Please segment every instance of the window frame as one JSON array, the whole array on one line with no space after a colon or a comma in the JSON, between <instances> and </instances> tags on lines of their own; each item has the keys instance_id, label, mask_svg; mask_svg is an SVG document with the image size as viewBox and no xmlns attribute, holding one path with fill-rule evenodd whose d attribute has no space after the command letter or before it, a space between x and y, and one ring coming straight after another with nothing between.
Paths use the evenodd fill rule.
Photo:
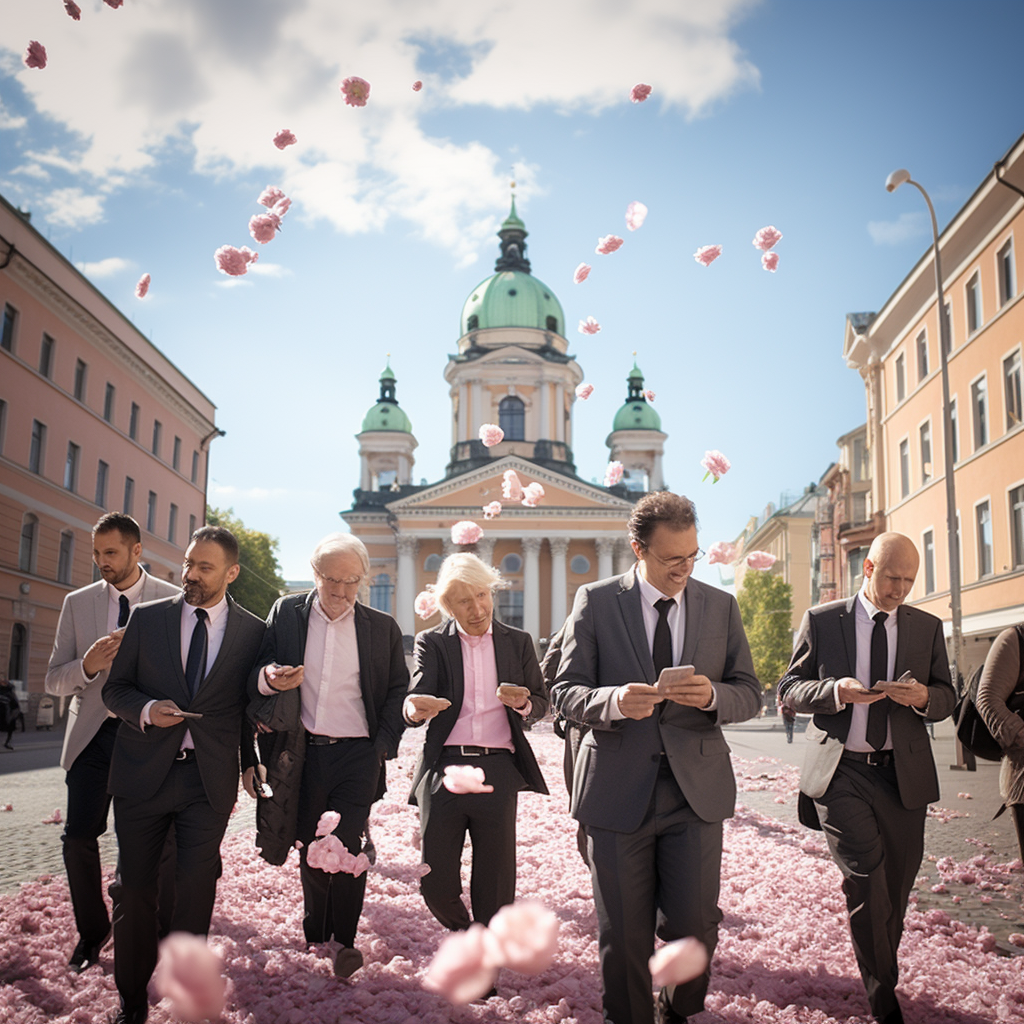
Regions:
<instances>
[{"instance_id":1,"label":"window frame","mask_svg":"<svg viewBox=\"0 0 1024 1024\"><path fill-rule=\"evenodd\" d=\"M934 594L937 589L936 557L935 540L935 531L933 526L929 526L921 532L921 560L924 571L923 576L923 584L925 597Z\"/></svg>"},{"instance_id":2,"label":"window frame","mask_svg":"<svg viewBox=\"0 0 1024 1024\"><path fill-rule=\"evenodd\" d=\"M99 459L97 465L97 475L95 497L95 504L100 507L106 509L107 505L106 501L109 482L110 470L109 464L102 459Z\"/></svg>"},{"instance_id":3,"label":"window frame","mask_svg":"<svg viewBox=\"0 0 1024 1024\"><path fill-rule=\"evenodd\" d=\"M15 351L17 328L20 317L18 308L5 301L2 317L0 321L0 350L7 351L13 355Z\"/></svg>"},{"instance_id":4,"label":"window frame","mask_svg":"<svg viewBox=\"0 0 1024 1024\"><path fill-rule=\"evenodd\" d=\"M114 384L108 381L105 387L104 397L103 418L105 422L112 423L114 415L115 402L116 398L116 388Z\"/></svg>"},{"instance_id":5,"label":"window frame","mask_svg":"<svg viewBox=\"0 0 1024 1024\"><path fill-rule=\"evenodd\" d=\"M991 441L989 422L989 412L990 400L987 382L987 372L983 372L970 381L971 420L973 452L977 452ZM979 382L983 386L984 400L982 412L983 416L979 417L979 404L977 400ZM984 439L979 442L979 433L983 434Z\"/></svg>"},{"instance_id":6,"label":"window frame","mask_svg":"<svg viewBox=\"0 0 1024 1024\"><path fill-rule=\"evenodd\" d=\"M498 415L499 425L504 432L504 441L526 441L526 404L519 395L505 395L498 404Z\"/></svg>"},{"instance_id":7,"label":"window frame","mask_svg":"<svg viewBox=\"0 0 1024 1024\"><path fill-rule=\"evenodd\" d=\"M75 400L84 404L86 400L87 388L88 364L80 358L76 358L73 382L73 396Z\"/></svg>"},{"instance_id":8,"label":"window frame","mask_svg":"<svg viewBox=\"0 0 1024 1024\"><path fill-rule=\"evenodd\" d=\"M125 480L123 504L122 511L128 515L133 515L135 488L135 479L126 474Z\"/></svg>"},{"instance_id":9,"label":"window frame","mask_svg":"<svg viewBox=\"0 0 1024 1024\"><path fill-rule=\"evenodd\" d=\"M1009 432L1019 426L1024 419L1024 410L1022 410L1022 399L1024 399L1024 357L1019 343L1001 358L1001 373L1003 388L1004 416L1005 430ZM1015 396L1012 392L1013 383L1011 379L1011 372L1015 377ZM1016 366L1008 368L1007 364L1016 361Z\"/></svg>"},{"instance_id":10,"label":"window frame","mask_svg":"<svg viewBox=\"0 0 1024 1024\"><path fill-rule=\"evenodd\" d=\"M30 448L28 464L29 471L43 477L45 470L45 463L47 432L47 424L34 418L30 438Z\"/></svg>"},{"instance_id":11,"label":"window frame","mask_svg":"<svg viewBox=\"0 0 1024 1024\"><path fill-rule=\"evenodd\" d=\"M40 343L40 349L38 365L38 371L40 375L49 380L52 380L55 358L56 340L46 332L43 332Z\"/></svg>"},{"instance_id":12,"label":"window frame","mask_svg":"<svg viewBox=\"0 0 1024 1024\"><path fill-rule=\"evenodd\" d=\"M911 492L912 471L909 438L908 434L898 442L898 458L900 478L900 488L901 500L908 498Z\"/></svg>"},{"instance_id":13,"label":"window frame","mask_svg":"<svg viewBox=\"0 0 1024 1024\"><path fill-rule=\"evenodd\" d=\"M934 439L932 431L932 420L930 415L918 424L918 434L920 469L920 479L922 488L935 478L934 453ZM927 441L927 460L925 449Z\"/></svg>"},{"instance_id":14,"label":"window frame","mask_svg":"<svg viewBox=\"0 0 1024 1024\"><path fill-rule=\"evenodd\" d=\"M895 382L896 404L902 403L906 397L906 381L905 354L902 350L895 358Z\"/></svg>"},{"instance_id":15,"label":"window frame","mask_svg":"<svg viewBox=\"0 0 1024 1024\"><path fill-rule=\"evenodd\" d=\"M915 338L915 346L917 362L918 380L919 385L929 376L929 358L927 328L922 328Z\"/></svg>"},{"instance_id":16,"label":"window frame","mask_svg":"<svg viewBox=\"0 0 1024 1024\"><path fill-rule=\"evenodd\" d=\"M1013 238L1012 233L1004 242L996 252L995 256L996 262L997 296L1000 310L1016 297L1016 273Z\"/></svg>"},{"instance_id":17,"label":"window frame","mask_svg":"<svg viewBox=\"0 0 1024 1024\"><path fill-rule=\"evenodd\" d=\"M1006 488L1007 498L1006 507L1009 519L1008 526L1008 533L1010 544L1010 570L1014 571L1024 568L1024 478ZM1019 491L1019 496L1015 505L1015 496ZM1015 516L1015 509L1019 509L1019 514Z\"/></svg>"},{"instance_id":18,"label":"window frame","mask_svg":"<svg viewBox=\"0 0 1024 1024\"><path fill-rule=\"evenodd\" d=\"M994 575L994 548L992 510L990 496L986 495L974 503L975 551L977 580L982 580ZM988 572L984 571L983 561L984 556L982 523L980 519L980 513L983 507L987 513L988 537L987 551L988 561Z\"/></svg>"},{"instance_id":19,"label":"window frame","mask_svg":"<svg viewBox=\"0 0 1024 1024\"><path fill-rule=\"evenodd\" d=\"M62 530L60 536L58 554L57 573L56 578L58 583L68 585L72 584L75 535L72 530Z\"/></svg>"},{"instance_id":20,"label":"window frame","mask_svg":"<svg viewBox=\"0 0 1024 1024\"><path fill-rule=\"evenodd\" d=\"M18 571L32 575L36 575L41 523L37 514L27 510L22 516L21 525L19 532L18 565ZM28 537L27 558L26 557L26 536ZM26 533L26 527L30 527L28 535Z\"/></svg>"},{"instance_id":21,"label":"window frame","mask_svg":"<svg viewBox=\"0 0 1024 1024\"><path fill-rule=\"evenodd\" d=\"M983 298L980 271L976 268L965 284L965 301L967 338L970 338L984 326Z\"/></svg>"}]
</instances>

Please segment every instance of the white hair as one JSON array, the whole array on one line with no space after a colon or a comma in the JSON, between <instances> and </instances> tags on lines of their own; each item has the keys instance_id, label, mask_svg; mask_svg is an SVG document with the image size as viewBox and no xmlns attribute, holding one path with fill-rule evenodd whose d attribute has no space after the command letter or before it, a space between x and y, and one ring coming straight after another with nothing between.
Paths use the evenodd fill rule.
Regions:
<instances>
[{"instance_id":1,"label":"white hair","mask_svg":"<svg viewBox=\"0 0 1024 1024\"><path fill-rule=\"evenodd\" d=\"M324 559L337 554L355 554L360 560L364 576L370 572L370 560L368 552L363 542L357 537L349 533L336 532L325 536L317 545L311 557L311 564L316 570Z\"/></svg>"},{"instance_id":2,"label":"white hair","mask_svg":"<svg viewBox=\"0 0 1024 1024\"><path fill-rule=\"evenodd\" d=\"M453 584L462 582L474 587L489 589L492 593L504 584L500 572L472 553L460 552L448 556L442 564L438 572L434 592L439 608L447 617L452 618L454 614L447 602L447 594Z\"/></svg>"}]
</instances>

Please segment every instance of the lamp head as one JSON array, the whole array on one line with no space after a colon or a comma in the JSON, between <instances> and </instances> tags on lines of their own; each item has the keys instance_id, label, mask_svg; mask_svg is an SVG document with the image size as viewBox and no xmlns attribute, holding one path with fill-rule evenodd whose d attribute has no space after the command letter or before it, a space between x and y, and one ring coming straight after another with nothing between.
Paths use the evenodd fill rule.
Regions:
<instances>
[{"instance_id":1,"label":"lamp head","mask_svg":"<svg viewBox=\"0 0 1024 1024\"><path fill-rule=\"evenodd\" d=\"M904 183L912 179L909 171L905 169L899 169L892 172L886 180L885 187L887 192L892 193L897 188Z\"/></svg>"}]
</instances>

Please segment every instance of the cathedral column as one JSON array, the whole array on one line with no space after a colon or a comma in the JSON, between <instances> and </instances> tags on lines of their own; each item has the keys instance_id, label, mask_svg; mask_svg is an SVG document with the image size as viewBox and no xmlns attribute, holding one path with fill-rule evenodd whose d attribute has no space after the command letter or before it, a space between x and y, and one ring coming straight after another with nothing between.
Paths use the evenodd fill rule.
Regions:
<instances>
[{"instance_id":1,"label":"cathedral column","mask_svg":"<svg viewBox=\"0 0 1024 1024\"><path fill-rule=\"evenodd\" d=\"M550 634L556 632L561 626L566 616L567 592L567 573L566 559L569 542L567 538L561 537L548 538L551 552L551 611Z\"/></svg>"},{"instance_id":2,"label":"cathedral column","mask_svg":"<svg viewBox=\"0 0 1024 1024\"><path fill-rule=\"evenodd\" d=\"M602 537L595 540L595 545L598 557L598 579L606 579L610 577L614 574L613 563L613 555L615 543L615 539Z\"/></svg>"},{"instance_id":3,"label":"cathedral column","mask_svg":"<svg viewBox=\"0 0 1024 1024\"><path fill-rule=\"evenodd\" d=\"M555 439L564 443L566 441L565 430L565 393L563 384L560 381L556 386L556 396L555 400L556 408Z\"/></svg>"},{"instance_id":4,"label":"cathedral column","mask_svg":"<svg viewBox=\"0 0 1024 1024\"><path fill-rule=\"evenodd\" d=\"M552 438L550 408L550 385L542 378L539 385L540 395L540 422L537 440L543 440Z\"/></svg>"},{"instance_id":5,"label":"cathedral column","mask_svg":"<svg viewBox=\"0 0 1024 1024\"><path fill-rule=\"evenodd\" d=\"M396 618L404 635L414 636L416 632L414 604L416 592L416 555L419 542L415 536L399 535L395 539L398 555L397 562L396 603Z\"/></svg>"},{"instance_id":6,"label":"cathedral column","mask_svg":"<svg viewBox=\"0 0 1024 1024\"><path fill-rule=\"evenodd\" d=\"M528 536L521 541L524 554L523 586L524 590L524 612L523 627L533 637L535 645L540 636L539 554L542 542L541 538Z\"/></svg>"},{"instance_id":7,"label":"cathedral column","mask_svg":"<svg viewBox=\"0 0 1024 1024\"><path fill-rule=\"evenodd\" d=\"M615 572L618 574L626 573L633 564L635 560L635 555L628 540L624 539L620 539L615 542Z\"/></svg>"},{"instance_id":8,"label":"cathedral column","mask_svg":"<svg viewBox=\"0 0 1024 1024\"><path fill-rule=\"evenodd\" d=\"M487 421L483 408L482 397L482 384L478 381L474 381L472 387L472 422L477 422L481 425ZM467 436L471 438L477 435L467 423Z\"/></svg>"},{"instance_id":9,"label":"cathedral column","mask_svg":"<svg viewBox=\"0 0 1024 1024\"><path fill-rule=\"evenodd\" d=\"M493 563L494 550L497 539L490 537L484 537L476 543L476 552L481 559L490 567Z\"/></svg>"},{"instance_id":10,"label":"cathedral column","mask_svg":"<svg viewBox=\"0 0 1024 1024\"><path fill-rule=\"evenodd\" d=\"M442 538L442 556L446 558L453 553L460 550L463 550L463 547L454 543L449 537Z\"/></svg>"},{"instance_id":11,"label":"cathedral column","mask_svg":"<svg viewBox=\"0 0 1024 1024\"><path fill-rule=\"evenodd\" d=\"M468 387L464 382L459 385L458 439L460 441L464 441L469 439L468 395Z\"/></svg>"}]
</instances>

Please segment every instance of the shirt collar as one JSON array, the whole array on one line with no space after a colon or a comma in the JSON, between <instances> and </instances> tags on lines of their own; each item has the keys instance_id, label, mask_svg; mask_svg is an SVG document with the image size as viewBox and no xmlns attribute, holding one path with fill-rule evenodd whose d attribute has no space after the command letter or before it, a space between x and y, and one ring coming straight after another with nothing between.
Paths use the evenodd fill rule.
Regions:
<instances>
[{"instance_id":1,"label":"shirt collar","mask_svg":"<svg viewBox=\"0 0 1024 1024\"><path fill-rule=\"evenodd\" d=\"M636 576L642 597L653 607L658 600L665 599L672 601L678 605L685 591L681 591L673 597L664 594L647 581L641 569L638 566Z\"/></svg>"},{"instance_id":2,"label":"shirt collar","mask_svg":"<svg viewBox=\"0 0 1024 1024\"><path fill-rule=\"evenodd\" d=\"M334 624L342 622L354 613L355 602L346 612L334 619L329 618L325 612L319 600L319 596L314 591L312 610L327 624Z\"/></svg>"},{"instance_id":3,"label":"shirt collar","mask_svg":"<svg viewBox=\"0 0 1024 1024\"><path fill-rule=\"evenodd\" d=\"M140 575L138 580L134 584L125 590L120 590L108 583L105 584L107 589L109 599L115 603L119 603L119 598L123 596L127 597L130 604L134 604L140 595L146 579L146 575L145 571L140 569Z\"/></svg>"},{"instance_id":4,"label":"shirt collar","mask_svg":"<svg viewBox=\"0 0 1024 1024\"><path fill-rule=\"evenodd\" d=\"M469 634L462 628L457 619L454 620L457 631L461 638L465 638L468 642L480 642L482 636L491 635L493 632L493 616L484 635L478 636Z\"/></svg>"},{"instance_id":5,"label":"shirt collar","mask_svg":"<svg viewBox=\"0 0 1024 1024\"><path fill-rule=\"evenodd\" d=\"M873 620L875 615L879 612L884 610L877 607L868 599L863 588L858 593L858 600L861 608L869 620ZM891 612L886 612L886 624L892 621L898 609Z\"/></svg>"},{"instance_id":6,"label":"shirt collar","mask_svg":"<svg viewBox=\"0 0 1024 1024\"><path fill-rule=\"evenodd\" d=\"M226 613L228 607L226 593L217 604L204 610L207 614L210 626L219 621L222 615ZM189 605L186 601L186 606L194 619L197 607Z\"/></svg>"}]
</instances>

